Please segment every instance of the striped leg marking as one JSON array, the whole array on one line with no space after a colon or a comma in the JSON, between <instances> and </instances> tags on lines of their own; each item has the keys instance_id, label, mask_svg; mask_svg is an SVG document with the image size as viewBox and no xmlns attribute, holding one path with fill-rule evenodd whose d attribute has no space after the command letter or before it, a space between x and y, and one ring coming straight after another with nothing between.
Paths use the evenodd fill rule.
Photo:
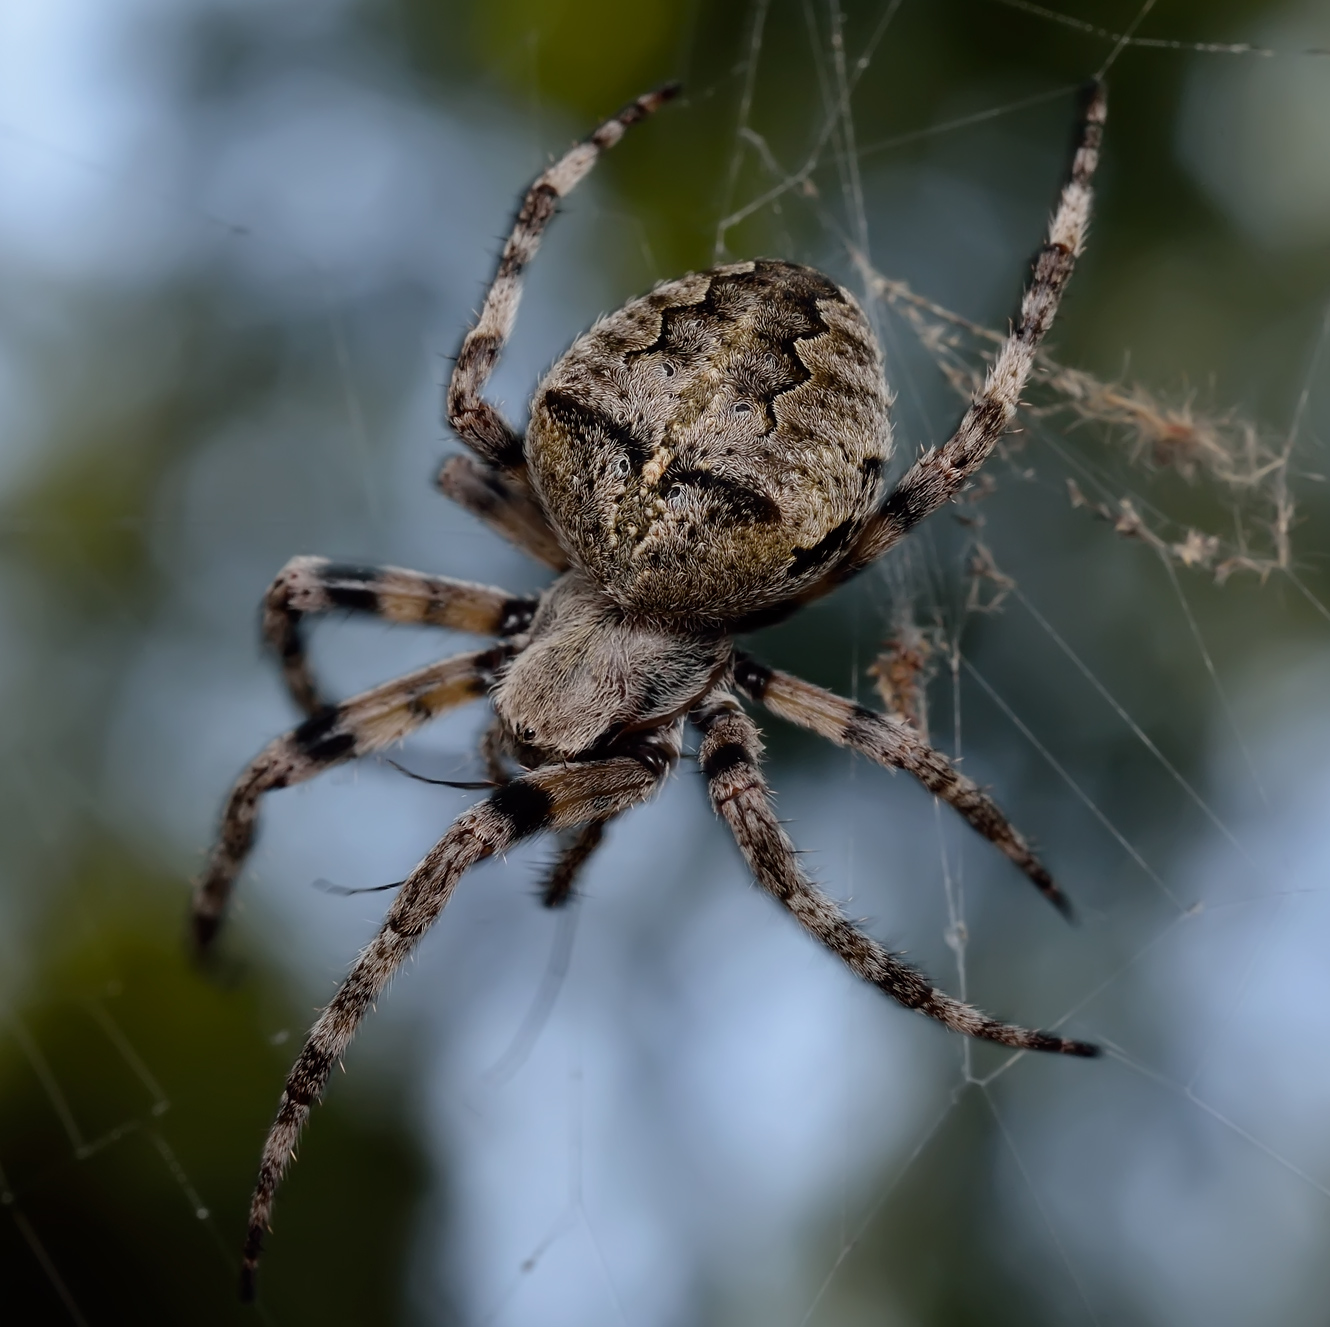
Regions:
<instances>
[{"instance_id":1,"label":"striped leg marking","mask_svg":"<svg viewBox=\"0 0 1330 1327\"><path fill-rule=\"evenodd\" d=\"M305 651L301 623L306 615L345 610L367 614L392 623L433 626L487 636L509 637L527 630L538 602L534 596L514 596L501 589L394 567L370 567L336 563L320 557L295 557L282 569L265 595L262 617L263 637L280 660L286 685L299 706L312 717L326 708L312 676Z\"/></svg>"},{"instance_id":2,"label":"striped leg marking","mask_svg":"<svg viewBox=\"0 0 1330 1327\"><path fill-rule=\"evenodd\" d=\"M466 336L459 351L446 398L447 420L456 433L484 460L503 469L520 469L524 463L522 438L481 394L513 328L521 293L522 273L537 252L543 233L559 203L593 167L601 152L617 144L628 127L640 121L677 93L677 86L670 85L639 98L569 151L535 180L523 199L477 322Z\"/></svg>"},{"instance_id":3,"label":"striped leg marking","mask_svg":"<svg viewBox=\"0 0 1330 1327\"><path fill-rule=\"evenodd\" d=\"M317 1020L288 1080L263 1151L243 1254L241 1296L253 1298L256 1269L277 1189L314 1101L322 1094L333 1065L342 1057L359 1024L409 954L446 905L461 875L472 865L540 831L569 828L613 816L646 799L659 786L678 755L677 727L672 748L667 740L637 756L546 766L509 782L460 817L404 883L377 936L359 956L346 980Z\"/></svg>"},{"instance_id":4,"label":"striped leg marking","mask_svg":"<svg viewBox=\"0 0 1330 1327\"><path fill-rule=\"evenodd\" d=\"M561 834L557 856L549 863L539 890L539 896L544 907L553 909L565 906L572 899L578 879L587 862L602 842L608 818L591 820L584 825ZM511 749L502 724L496 717L483 735L480 745L480 754L492 782L497 785L508 784L516 775L513 767L516 759ZM668 738L664 758L669 761L677 760L678 752L672 738ZM658 740L653 736L651 745Z\"/></svg>"},{"instance_id":5,"label":"striped leg marking","mask_svg":"<svg viewBox=\"0 0 1330 1327\"><path fill-rule=\"evenodd\" d=\"M790 674L774 670L741 653L735 653L735 682L744 694L786 720L859 753L884 766L908 771L936 796L949 804L977 831L1012 861L1068 920L1075 918L1072 905L1021 835L987 794L955 769L947 757L928 744L908 722L899 716L882 714L853 703Z\"/></svg>"},{"instance_id":6,"label":"striped leg marking","mask_svg":"<svg viewBox=\"0 0 1330 1327\"><path fill-rule=\"evenodd\" d=\"M488 693L498 670L511 655L511 647L501 646L485 651L456 656L380 686L314 716L270 744L250 764L234 786L223 812L218 838L193 896L192 923L196 946L205 950L218 930L236 878L255 840L259 802L264 793L306 781L334 766L395 743L447 710Z\"/></svg>"},{"instance_id":7,"label":"striped leg marking","mask_svg":"<svg viewBox=\"0 0 1330 1327\"><path fill-rule=\"evenodd\" d=\"M966 1035L1017 1048L1089 1057L1100 1053L1094 1045L1002 1023L932 987L927 978L847 921L836 904L812 884L801 871L795 849L777 819L759 765L762 747L756 726L728 693L716 692L690 716L704 735L698 754L714 810L727 822L758 884L782 904L811 936L838 955L853 972L908 1008L914 1009Z\"/></svg>"},{"instance_id":8,"label":"striped leg marking","mask_svg":"<svg viewBox=\"0 0 1330 1327\"><path fill-rule=\"evenodd\" d=\"M443 465L436 482L442 493L476 516L497 533L539 561L557 571L567 570L569 563L541 508L524 488L518 488L498 471L468 456L450 457Z\"/></svg>"},{"instance_id":9,"label":"striped leg marking","mask_svg":"<svg viewBox=\"0 0 1330 1327\"><path fill-rule=\"evenodd\" d=\"M953 498L991 453L998 440L1010 426L1034 364L1036 352L1053 321L1076 259L1083 249L1089 223L1092 198L1091 183L1097 164L1107 108L1104 86L1096 85L1091 92L1069 178L1050 224L1047 239L1036 258L1016 325L1002 346L981 390L975 396L954 436L943 445L926 452L903 477L858 539L849 557L832 576L840 581L869 565L918 522Z\"/></svg>"}]
</instances>

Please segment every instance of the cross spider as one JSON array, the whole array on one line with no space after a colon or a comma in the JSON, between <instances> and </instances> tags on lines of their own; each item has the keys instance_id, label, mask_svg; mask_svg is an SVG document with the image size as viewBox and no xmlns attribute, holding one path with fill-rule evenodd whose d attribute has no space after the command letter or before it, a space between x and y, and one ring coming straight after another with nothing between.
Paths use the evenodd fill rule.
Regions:
<instances>
[{"instance_id":1,"label":"cross spider","mask_svg":"<svg viewBox=\"0 0 1330 1327\"><path fill-rule=\"evenodd\" d=\"M490 795L460 816L406 880L379 931L317 1021L288 1079L262 1157L243 1256L242 1291L249 1296L276 1189L311 1108L365 1013L435 920L467 867L545 829L563 832L562 852L543 890L547 906L564 904L609 821L656 792L680 758L685 719L700 732L698 756L714 811L727 822L754 877L809 933L887 995L959 1032L1018 1048L1093 1056L1095 1046L1000 1022L947 995L855 926L804 874L760 772L761 740L739 697L884 765L909 771L1007 856L1064 913L1070 907L1046 870L996 805L900 716L873 712L760 662L735 647L733 636L782 619L866 568L926 516L956 496L1006 431L1085 237L1106 104L1101 86L1092 89L1073 163L1015 324L952 438L922 455L889 493L882 490L891 447L888 392L877 340L855 298L815 269L762 258L666 281L582 334L537 387L524 437L481 394L515 321L522 277L559 202L628 129L675 94L673 85L639 98L546 170L527 190L479 316L462 343L446 396L447 421L474 455L448 459L437 480L443 492L560 575L537 597L400 569L347 566L308 556L291 560L266 594L262 629L307 720L263 749L235 784L193 903L193 932L201 950L211 943L254 835L260 796L394 744L453 706L486 696L496 714L482 746L492 777ZM439 662L335 705L322 699L307 665L299 625L303 615L341 609L498 638L495 646Z\"/></svg>"}]
</instances>

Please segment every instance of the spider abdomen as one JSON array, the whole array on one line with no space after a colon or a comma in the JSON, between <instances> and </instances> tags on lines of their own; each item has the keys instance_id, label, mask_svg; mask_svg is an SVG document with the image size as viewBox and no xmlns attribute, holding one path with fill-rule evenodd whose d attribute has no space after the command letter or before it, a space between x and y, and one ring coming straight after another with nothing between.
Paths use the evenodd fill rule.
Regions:
<instances>
[{"instance_id":1,"label":"spider abdomen","mask_svg":"<svg viewBox=\"0 0 1330 1327\"><path fill-rule=\"evenodd\" d=\"M874 332L852 296L813 268L759 259L669 281L599 322L553 366L534 398L525 451L536 490L569 555L625 610L725 623L791 598L824 573L875 505L890 447L889 398Z\"/></svg>"}]
</instances>

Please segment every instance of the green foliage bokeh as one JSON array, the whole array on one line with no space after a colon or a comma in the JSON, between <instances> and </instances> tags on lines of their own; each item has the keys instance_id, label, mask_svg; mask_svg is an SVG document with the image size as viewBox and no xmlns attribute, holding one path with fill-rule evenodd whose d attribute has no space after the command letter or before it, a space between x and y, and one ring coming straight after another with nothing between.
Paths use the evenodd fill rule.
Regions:
<instances>
[{"instance_id":1,"label":"green foliage bokeh","mask_svg":"<svg viewBox=\"0 0 1330 1327\"><path fill-rule=\"evenodd\" d=\"M242 933L229 981L197 972L183 956L181 917L190 863L149 824L124 824L105 767L128 675L154 636L192 629L172 590L184 487L219 435L287 402L336 399L342 387L327 325L306 313L271 308L210 263L140 286L22 277L24 300L62 317L6 324L43 403L29 457L0 492L9 656L0 812L0 860L12 933L0 1036L0 1164L14 1221L0 1221L6 1321L53 1323L66 1311L23 1229L36 1229L76 1303L97 1306L96 1322L206 1323L235 1321L234 1262L260 1142L316 998L285 966L287 937ZM771 183L751 153L736 164L735 126L756 5L604 0L387 0L352 8L313 39L247 10L182 9L163 22L198 152L206 151L210 117L239 116L263 73L283 63L381 87L480 133L498 119L539 141L524 170L646 86L683 76L687 95L599 169L601 269L585 276L612 300L712 260L721 212ZM1133 373L1179 397L1200 389L1283 428L1303 380L1330 270L1330 243L1281 252L1252 242L1180 166L1173 128L1192 66L1177 53L1135 51L1119 64L1095 236L1055 336L1064 359L1113 376L1130 348ZM448 1189L422 1138L411 1048L403 1044L398 1076L368 1067L317 1111L303 1160L284 1192L263 1278L264 1313L289 1323L449 1321L453 1305L413 1299L412 1261L426 1197ZM870 1323L885 1302L930 1325L1059 1322L1038 1268L1015 1264L1005 1243L994 1121L971 1100L951 1121L948 1145L929 1155L864 1234L819 1322ZM1167 582L1146 576L1097 524L1018 486L991 522L1020 584L1062 613L1115 691L1190 777L1203 780L1215 704ZM983 0L906 4L854 96L861 149L1001 101L1082 81L1105 51L1082 33ZM1084 716L1067 683L1031 670L1021 638L985 619L969 640L1019 711L1077 739L1082 772L1101 804L1167 858L1189 839L1157 767L1123 727ZM1058 113L1022 121L1006 136L914 141L866 160L963 176L1034 243L1052 195L1074 103L1069 93ZM1193 586L1197 619L1225 676L1250 677L1275 649L1310 658L1323 625L1308 599L1254 582ZM751 116L787 169L801 164L824 120L824 95L808 72L809 30L800 4L772 0ZM847 660L883 625L880 589L863 585L765 638L771 659L846 690ZM456 339L471 313L461 297L443 310L396 288L336 305L358 346ZM764 209L722 237L729 255L766 251L852 270L839 239L817 209ZM1170 32L1241 40L1281 8L1264 0L1178 0L1151 18ZM355 483L320 456L283 497L292 509L343 513ZM374 360L363 376L373 438L387 435L410 370ZM1307 584L1327 599L1324 490L1309 486L1302 512ZM1004 801L1061 808L1062 788L1045 768L1014 762ZM1165 478L1182 518L1209 529L1228 520L1224 494ZM28 1047L37 1047L89 1142L121 1129L94 1154L77 1157ZM810 741L774 731L775 781L832 758ZM164 1112L90 1011L103 1008L161 1085ZM850 56L870 37L885 7L858 0L840 10ZM1030 975L992 951L976 961L991 989L1017 993ZM805 197L834 212L842 187L830 163L812 175ZM1134 9L1107 1L1075 7L1084 20L1118 30ZM1093 858L1054 810L1045 820L1068 860ZM969 721L967 745L1011 741L993 717ZM832 1223L812 1213L807 1247L826 1264ZM344 519L338 537L377 549L383 531ZM234 533L235 557L267 533L260 516ZM924 420L906 415L902 446L926 441ZM477 290L493 253L471 255ZM1120 1287L1121 1321L1131 1321L1131 1287ZM206 1198L207 1217L190 1210L190 1190ZM1146 910L1124 887L1124 912Z\"/></svg>"}]
</instances>

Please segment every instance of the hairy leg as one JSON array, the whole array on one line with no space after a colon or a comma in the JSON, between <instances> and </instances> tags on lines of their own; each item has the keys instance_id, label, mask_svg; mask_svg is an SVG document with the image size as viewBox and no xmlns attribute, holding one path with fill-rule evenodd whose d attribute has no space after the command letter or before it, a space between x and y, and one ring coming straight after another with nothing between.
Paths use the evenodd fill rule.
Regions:
<instances>
[{"instance_id":1,"label":"hairy leg","mask_svg":"<svg viewBox=\"0 0 1330 1327\"><path fill-rule=\"evenodd\" d=\"M805 877L794 848L775 815L768 789L759 768L762 747L756 726L730 694L717 690L689 716L704 735L698 754L714 810L727 822L758 884L779 901L809 934L839 956L859 976L905 1006L932 1017L954 1031L1017 1048L1086 1056L1099 1054L1093 1045L1003 1023L933 988L926 978L848 921L835 903Z\"/></svg>"},{"instance_id":2,"label":"hairy leg","mask_svg":"<svg viewBox=\"0 0 1330 1327\"><path fill-rule=\"evenodd\" d=\"M501 472L468 456L457 455L450 458L443 464L436 482L441 492L477 517L496 532L533 557L557 571L565 570L569 563L542 510L526 488L509 481Z\"/></svg>"},{"instance_id":3,"label":"hairy leg","mask_svg":"<svg viewBox=\"0 0 1330 1327\"><path fill-rule=\"evenodd\" d=\"M504 729L500 720L495 716L482 735L479 751L490 781L497 785L508 782L513 776L510 766Z\"/></svg>"},{"instance_id":4,"label":"hairy leg","mask_svg":"<svg viewBox=\"0 0 1330 1327\"><path fill-rule=\"evenodd\" d=\"M215 937L237 876L254 842L260 798L269 791L301 783L336 765L393 744L450 708L486 694L498 669L512 654L511 647L499 646L486 651L457 656L382 685L316 715L271 743L252 761L235 784L224 809L217 840L193 894L192 927L197 947L204 950Z\"/></svg>"},{"instance_id":5,"label":"hairy leg","mask_svg":"<svg viewBox=\"0 0 1330 1327\"><path fill-rule=\"evenodd\" d=\"M333 999L316 1022L286 1084L263 1151L244 1248L241 1285L243 1297L252 1299L256 1269L277 1186L292 1156L312 1104L320 1096L334 1064L342 1057L362 1019L446 904L459 878L472 865L539 831L566 828L615 814L645 800L660 784L679 753L679 726L649 740L633 755L542 767L511 781L462 815L405 881L377 936L363 951Z\"/></svg>"},{"instance_id":6,"label":"hairy leg","mask_svg":"<svg viewBox=\"0 0 1330 1327\"><path fill-rule=\"evenodd\" d=\"M368 614L393 623L434 626L481 635L509 637L527 630L539 601L533 596L516 596L498 588L392 567L373 567L336 563L324 558L303 556L292 559L279 573L265 595L262 617L263 638L281 661L284 679L296 703L311 717L327 707L316 686L308 664L301 626L304 616L346 610Z\"/></svg>"},{"instance_id":7,"label":"hairy leg","mask_svg":"<svg viewBox=\"0 0 1330 1327\"><path fill-rule=\"evenodd\" d=\"M1037 349L1051 325L1087 233L1092 198L1091 181L1097 165L1106 109L1105 93L1101 84L1092 89L1070 175L1051 222L1047 239L1036 258L1031 281L1025 293L1017 323L999 351L982 389L975 396L954 436L941 446L927 451L903 477L856 540L846 559L829 575L827 588L863 569L892 546L917 523L953 498L982 464L1011 423L1034 364Z\"/></svg>"},{"instance_id":8,"label":"hairy leg","mask_svg":"<svg viewBox=\"0 0 1330 1327\"><path fill-rule=\"evenodd\" d=\"M577 880L587 862L602 842L608 818L598 818L561 837L560 853L553 863L541 887L541 900L544 907L553 909L565 906L573 897Z\"/></svg>"},{"instance_id":9,"label":"hairy leg","mask_svg":"<svg viewBox=\"0 0 1330 1327\"><path fill-rule=\"evenodd\" d=\"M520 298L523 271L535 255L545 229L560 202L591 169L602 151L617 144L627 128L649 115L678 90L672 85L638 98L542 173L532 184L523 199L477 321L462 342L446 397L447 420L457 434L481 459L506 471L524 469L523 440L493 405L483 399L482 392L513 327Z\"/></svg>"},{"instance_id":10,"label":"hairy leg","mask_svg":"<svg viewBox=\"0 0 1330 1327\"><path fill-rule=\"evenodd\" d=\"M561 833L558 854L550 864L539 890L542 905L548 908L558 908L566 905L573 896L577 880L587 862L602 842L609 817L589 821L584 825ZM496 785L506 784L514 777L513 766L515 762L508 737L501 722L496 718L484 733L480 745L480 754L492 782Z\"/></svg>"},{"instance_id":11,"label":"hairy leg","mask_svg":"<svg viewBox=\"0 0 1330 1327\"><path fill-rule=\"evenodd\" d=\"M1044 896L1070 920L1073 907L1021 835L986 793L954 768L948 758L927 743L905 719L867 709L790 674L767 667L743 653L735 653L735 683L744 694L793 724L810 730L840 746L848 747L887 767L903 769L916 777L931 793L945 801L1028 876Z\"/></svg>"}]
</instances>

